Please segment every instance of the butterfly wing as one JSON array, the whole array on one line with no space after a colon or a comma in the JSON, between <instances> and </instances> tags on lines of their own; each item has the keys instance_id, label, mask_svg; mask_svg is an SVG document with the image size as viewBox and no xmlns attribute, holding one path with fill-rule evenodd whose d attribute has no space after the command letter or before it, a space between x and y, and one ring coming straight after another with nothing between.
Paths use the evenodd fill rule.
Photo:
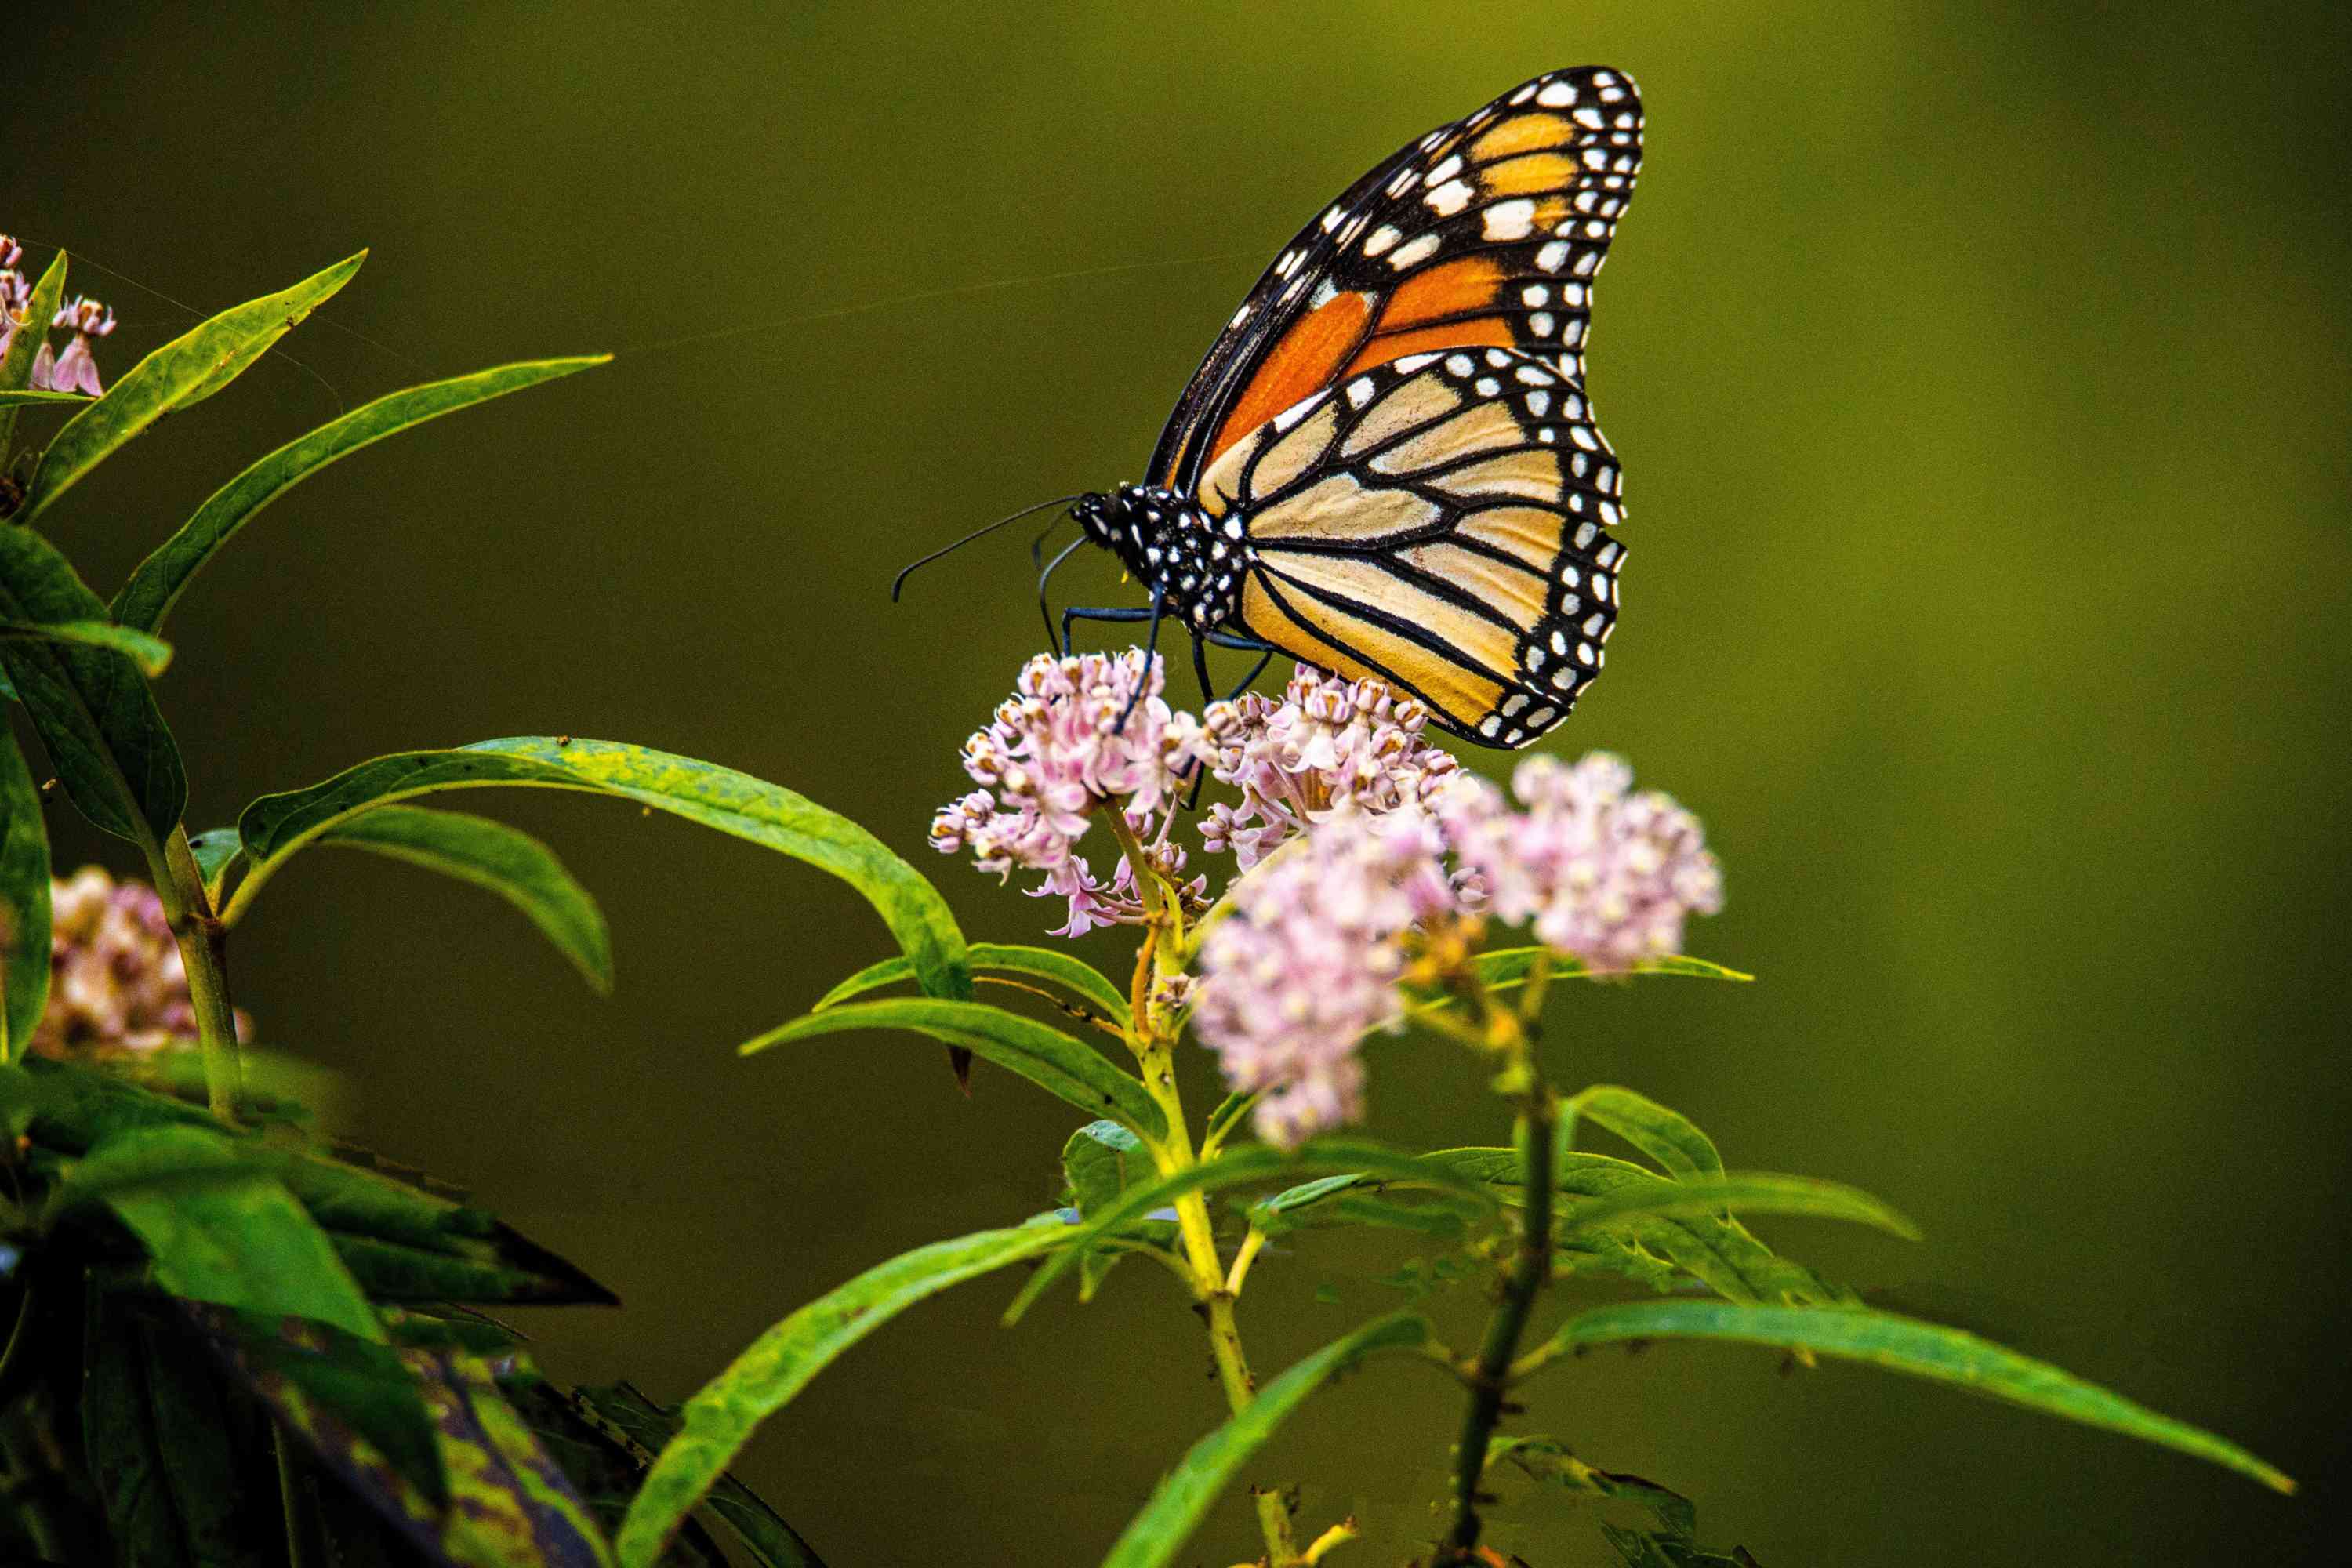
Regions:
<instances>
[{"instance_id":1,"label":"butterfly wing","mask_svg":"<svg viewBox=\"0 0 2352 1568\"><path fill-rule=\"evenodd\" d=\"M1508 347L1538 356L1580 384L1591 288L1639 170L1643 109L1633 79L1611 68L1585 67L1544 74L1399 151L1357 182L1286 247L1255 285L1185 388L1160 437L1149 470L1151 482L1190 493L1207 467L1250 432L1320 388L1408 354L1459 347Z\"/></svg>"},{"instance_id":2,"label":"butterfly wing","mask_svg":"<svg viewBox=\"0 0 2352 1568\"><path fill-rule=\"evenodd\" d=\"M1202 476L1196 500L1213 519L1241 519L1249 550L1237 619L1244 629L1303 662L1350 677L1376 676L1423 699L1444 729L1485 745L1526 746L1560 721L1601 667L1618 605L1615 579L1624 551L1604 530L1620 519L1618 467L1580 387L1549 359L1496 346L1415 354L1368 369L1288 408L1226 448Z\"/></svg>"}]
</instances>

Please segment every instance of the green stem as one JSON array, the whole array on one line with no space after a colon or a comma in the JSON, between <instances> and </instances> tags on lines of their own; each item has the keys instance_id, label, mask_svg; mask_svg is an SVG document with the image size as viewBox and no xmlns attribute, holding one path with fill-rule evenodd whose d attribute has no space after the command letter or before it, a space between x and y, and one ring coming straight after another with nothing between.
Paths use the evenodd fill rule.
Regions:
<instances>
[{"instance_id":1,"label":"green stem","mask_svg":"<svg viewBox=\"0 0 2352 1568\"><path fill-rule=\"evenodd\" d=\"M1481 1532L1482 1480L1489 1447L1507 1402L1517 1354L1538 1298L1549 1280L1552 1261L1553 1155L1557 1121L1557 1103L1538 1072L1527 1029L1517 1026L1509 1030L1510 1075L1519 1080L1522 1108L1514 1134L1524 1162L1517 1243L1511 1270L1476 1358L1465 1373L1471 1394L1458 1446L1454 1517L1446 1545L1455 1561L1468 1562ZM1517 1015L1497 1012L1493 1016L1519 1024Z\"/></svg>"},{"instance_id":2,"label":"green stem","mask_svg":"<svg viewBox=\"0 0 2352 1568\"><path fill-rule=\"evenodd\" d=\"M1144 1087L1161 1110L1170 1131L1150 1147L1162 1174L1172 1174L1198 1163L1175 1079L1172 1055L1174 1022L1157 999L1158 981L1182 972L1186 946L1181 913L1117 807L1102 813L1128 860L1147 914L1146 934L1131 990L1131 1048L1137 1057ZM1237 1415L1255 1398L1256 1387L1244 1352L1234 1309L1234 1291L1229 1288L1205 1197L1196 1189L1175 1200L1180 1247L1201 1314L1208 1327L1212 1355L1230 1408ZM1293 1532L1288 1501L1280 1489L1253 1489L1270 1568L1293 1568L1303 1561Z\"/></svg>"},{"instance_id":3,"label":"green stem","mask_svg":"<svg viewBox=\"0 0 2352 1568\"><path fill-rule=\"evenodd\" d=\"M210 1108L217 1119L235 1126L242 1093L241 1059L226 974L226 926L213 912L183 826L175 826L152 868L166 915L179 946L197 1025Z\"/></svg>"}]
</instances>

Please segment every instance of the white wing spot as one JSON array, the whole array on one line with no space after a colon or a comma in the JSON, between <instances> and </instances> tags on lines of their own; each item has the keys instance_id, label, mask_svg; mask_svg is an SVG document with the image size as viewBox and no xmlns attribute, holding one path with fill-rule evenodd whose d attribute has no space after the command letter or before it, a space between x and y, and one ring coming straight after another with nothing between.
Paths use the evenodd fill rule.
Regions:
<instances>
[{"instance_id":1,"label":"white wing spot","mask_svg":"<svg viewBox=\"0 0 2352 1568\"><path fill-rule=\"evenodd\" d=\"M1549 303L1550 292L1549 286L1539 283L1528 285L1522 289L1521 299L1524 304L1532 308L1539 308Z\"/></svg>"},{"instance_id":2,"label":"white wing spot","mask_svg":"<svg viewBox=\"0 0 2352 1568\"><path fill-rule=\"evenodd\" d=\"M1402 237L1401 231L1391 226L1383 225L1364 241L1363 253L1369 258L1379 257L1396 244Z\"/></svg>"},{"instance_id":3,"label":"white wing spot","mask_svg":"<svg viewBox=\"0 0 2352 1568\"><path fill-rule=\"evenodd\" d=\"M1544 107L1558 108L1572 105L1576 100L1576 92L1573 84L1566 80L1556 80L1546 85L1536 96L1536 101Z\"/></svg>"},{"instance_id":4,"label":"white wing spot","mask_svg":"<svg viewBox=\"0 0 2352 1568\"><path fill-rule=\"evenodd\" d=\"M1361 409L1370 399L1376 388L1370 376L1362 376L1349 384L1346 389L1348 398L1352 407Z\"/></svg>"},{"instance_id":5,"label":"white wing spot","mask_svg":"<svg viewBox=\"0 0 2352 1568\"><path fill-rule=\"evenodd\" d=\"M1424 187L1433 188L1453 180L1462 171L1463 160L1458 154L1449 157L1422 176Z\"/></svg>"},{"instance_id":6,"label":"white wing spot","mask_svg":"<svg viewBox=\"0 0 2352 1568\"><path fill-rule=\"evenodd\" d=\"M1422 235L1395 250L1389 258L1390 263L1394 269L1402 270L1415 265L1436 252L1441 245L1440 236L1433 231Z\"/></svg>"},{"instance_id":7,"label":"white wing spot","mask_svg":"<svg viewBox=\"0 0 2352 1568\"><path fill-rule=\"evenodd\" d=\"M1525 403L1530 416L1540 419L1548 414L1552 395L1547 391L1534 391L1526 395Z\"/></svg>"},{"instance_id":8,"label":"white wing spot","mask_svg":"<svg viewBox=\"0 0 2352 1568\"><path fill-rule=\"evenodd\" d=\"M1479 377L1475 384L1475 390L1481 397L1493 398L1500 393L1500 384L1495 377Z\"/></svg>"},{"instance_id":9,"label":"white wing spot","mask_svg":"<svg viewBox=\"0 0 2352 1568\"><path fill-rule=\"evenodd\" d=\"M1447 357L1444 365L1445 371L1457 377L1469 376L1475 368L1474 363L1467 354L1456 353Z\"/></svg>"},{"instance_id":10,"label":"white wing spot","mask_svg":"<svg viewBox=\"0 0 2352 1568\"><path fill-rule=\"evenodd\" d=\"M1515 371L1516 379L1527 385L1542 387L1553 384L1555 380L1551 374L1533 365L1522 364Z\"/></svg>"},{"instance_id":11,"label":"white wing spot","mask_svg":"<svg viewBox=\"0 0 2352 1568\"><path fill-rule=\"evenodd\" d=\"M1411 374L1423 368L1440 356L1433 353L1423 353L1403 357L1394 362L1394 368L1402 374Z\"/></svg>"},{"instance_id":12,"label":"white wing spot","mask_svg":"<svg viewBox=\"0 0 2352 1568\"><path fill-rule=\"evenodd\" d=\"M1527 197L1495 204L1486 208L1483 215L1483 237L1489 241L1506 241L1526 238L1533 230L1536 204Z\"/></svg>"},{"instance_id":13,"label":"white wing spot","mask_svg":"<svg viewBox=\"0 0 2352 1568\"><path fill-rule=\"evenodd\" d=\"M1451 216L1460 212L1469 202L1474 193L1470 184L1457 178L1429 191L1423 199L1425 204L1442 216Z\"/></svg>"},{"instance_id":14,"label":"white wing spot","mask_svg":"<svg viewBox=\"0 0 2352 1568\"><path fill-rule=\"evenodd\" d=\"M1557 717L1557 710L1551 706L1546 705L1538 708L1528 715L1527 722L1530 729L1539 731L1550 725Z\"/></svg>"},{"instance_id":15,"label":"white wing spot","mask_svg":"<svg viewBox=\"0 0 2352 1568\"><path fill-rule=\"evenodd\" d=\"M1531 333L1538 338L1549 336L1554 329L1555 319L1551 312L1538 310L1529 316L1528 325Z\"/></svg>"},{"instance_id":16,"label":"white wing spot","mask_svg":"<svg viewBox=\"0 0 2352 1568\"><path fill-rule=\"evenodd\" d=\"M1603 129L1605 124L1603 113L1597 108L1587 106L1576 110L1572 117L1578 124L1591 130L1599 131Z\"/></svg>"},{"instance_id":17,"label":"white wing spot","mask_svg":"<svg viewBox=\"0 0 2352 1568\"><path fill-rule=\"evenodd\" d=\"M1557 272L1566 260L1570 247L1565 242L1554 240L1542 247L1536 254L1535 264L1541 270L1548 272Z\"/></svg>"}]
</instances>

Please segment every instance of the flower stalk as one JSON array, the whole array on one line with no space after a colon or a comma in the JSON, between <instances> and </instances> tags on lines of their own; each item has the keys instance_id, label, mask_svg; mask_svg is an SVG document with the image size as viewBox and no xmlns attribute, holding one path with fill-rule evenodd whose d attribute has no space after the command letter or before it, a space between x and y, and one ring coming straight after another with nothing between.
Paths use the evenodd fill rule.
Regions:
<instances>
[{"instance_id":1,"label":"flower stalk","mask_svg":"<svg viewBox=\"0 0 2352 1568\"><path fill-rule=\"evenodd\" d=\"M1538 1299L1551 1276L1553 1245L1554 1154L1559 1125L1559 1104L1541 1075L1535 1053L1536 1015L1543 987L1537 983L1517 1009L1497 1006L1483 985L1475 990L1489 1036L1506 1059L1502 1080L1519 1105L1514 1142L1521 1155L1523 1205L1509 1272L1476 1357L1462 1372L1470 1397L1457 1449L1453 1520L1445 1544L1449 1561L1469 1563L1482 1531L1482 1481L1488 1451L1519 1373L1514 1364Z\"/></svg>"},{"instance_id":2,"label":"flower stalk","mask_svg":"<svg viewBox=\"0 0 2352 1568\"><path fill-rule=\"evenodd\" d=\"M226 952L226 927L213 912L184 826L175 826L152 866L157 889L183 960L191 1005L196 1022L210 1110L225 1124L236 1126L242 1092L241 1054L227 980Z\"/></svg>"},{"instance_id":3,"label":"flower stalk","mask_svg":"<svg viewBox=\"0 0 2352 1568\"><path fill-rule=\"evenodd\" d=\"M1123 814L1115 806L1102 814L1129 868L1142 906L1145 934L1130 991L1133 1032L1129 1042L1138 1059L1144 1087L1166 1119L1167 1133L1149 1144L1160 1173L1171 1175L1197 1164L1172 1063L1177 1010L1165 1005L1163 981L1181 975L1186 945L1181 906ZM1235 1300L1246 1261L1237 1258L1231 1282L1219 1253L1205 1196L1196 1189L1181 1195L1173 1203L1185 1269L1208 1332L1212 1355L1229 1408L1238 1415L1257 1394L1238 1328ZM1259 1488L1253 1491L1270 1568L1290 1568L1303 1562L1293 1531L1288 1502L1282 1490Z\"/></svg>"}]
</instances>

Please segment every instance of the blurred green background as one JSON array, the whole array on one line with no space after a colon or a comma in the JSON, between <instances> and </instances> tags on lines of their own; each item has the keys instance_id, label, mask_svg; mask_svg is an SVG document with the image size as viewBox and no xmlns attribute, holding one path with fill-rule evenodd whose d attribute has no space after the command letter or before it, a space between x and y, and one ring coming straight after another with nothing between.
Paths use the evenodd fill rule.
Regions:
<instances>
[{"instance_id":1,"label":"blurred green background","mask_svg":"<svg viewBox=\"0 0 2352 1568\"><path fill-rule=\"evenodd\" d=\"M1553 1015L1561 1076L1628 1082L1697 1117L1737 1164L1832 1174L1887 1194L1925 1224L1924 1247L1789 1221L1763 1227L1785 1249L2242 1439L2306 1481L2296 1502L2172 1455L1850 1367L1785 1376L1769 1353L1689 1346L1587 1358L1551 1380L1528 1426L1694 1495L1708 1537L1789 1563L2305 1562L2321 1557L2343 1458L2347 774L2346 16L2340 7L1556 5L659 7L603 0L566 5L59 8L15 17L0 221L121 310L110 373L193 320L372 245L359 281L230 394L155 432L61 508L54 530L102 592L245 458L384 389L509 358L614 348L615 364L371 450L288 498L222 558L176 614L164 701L190 757L199 826L376 752L530 731L610 736L711 756L850 809L938 878L975 936L1033 936L1047 910L923 848L930 809L964 787L954 751L1042 639L1011 531L887 602L891 571L950 533L1041 497L1134 478L1182 378L1278 243L1376 157L1544 67L1599 60L1639 76L1652 124L1643 181L1601 289L1593 385L1630 476L1633 590L1609 675L1553 747L1614 747L1706 817L1732 895L1692 946L1764 978L1561 995ZM739 1062L731 1049L889 945L855 896L803 867L607 803L523 794L482 804L553 840L607 903L624 980L602 1003L503 905L370 858L319 855L273 889L235 952L238 995L270 1040L348 1075L358 1136L477 1191L619 1289L626 1310L533 1317L551 1369L682 1397L779 1315L890 1252L1045 1205L1069 1112L1000 1073L960 1099L929 1044L857 1037ZM999 1331L1000 1278L918 1310L831 1370L764 1432L742 1467L835 1563L1093 1562L1171 1458L1222 1414L1195 1323L1155 1270ZM1315 1518L1358 1511L1373 1536L1344 1562L1397 1562L1428 1530L1457 1405L1437 1380L1395 1367L1351 1381L1294 1425L1256 1473L1301 1477ZM1244 1314L1262 1371L1389 1305L1398 1245L1309 1238L1259 1268ZM1439 1047L1379 1048L1376 1127L1398 1142L1493 1142L1478 1072ZM1590 1520L1550 1504L1517 1511L1494 1538L1545 1566L1599 1560ZM1242 1501L1223 1504L1190 1556L1223 1563L1256 1550ZM1064 576L1071 595L1118 593L1106 560ZM60 818L60 856L125 857Z\"/></svg>"}]
</instances>

